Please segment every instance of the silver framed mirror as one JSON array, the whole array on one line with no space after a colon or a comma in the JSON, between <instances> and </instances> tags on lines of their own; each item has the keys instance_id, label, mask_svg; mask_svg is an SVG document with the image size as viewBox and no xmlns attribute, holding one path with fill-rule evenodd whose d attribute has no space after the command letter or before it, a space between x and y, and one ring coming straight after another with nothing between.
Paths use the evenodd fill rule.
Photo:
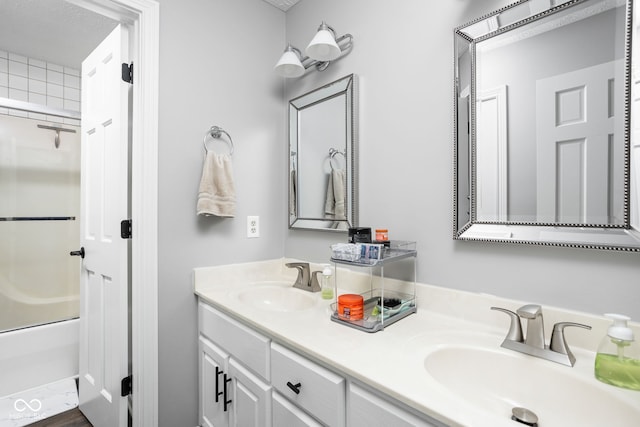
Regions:
<instances>
[{"instance_id":1,"label":"silver framed mirror","mask_svg":"<svg viewBox=\"0 0 640 427\"><path fill-rule=\"evenodd\" d=\"M351 227L357 226L358 210L357 175L358 104L357 75L351 74L293 99L289 103L289 228L296 228L345 232Z\"/></svg>"},{"instance_id":2,"label":"silver framed mirror","mask_svg":"<svg viewBox=\"0 0 640 427\"><path fill-rule=\"evenodd\" d=\"M522 0L454 29L455 83L454 112L454 239L474 240L633 251L640 251L637 204L638 186L632 183L631 116L631 74L632 0Z\"/></svg>"}]
</instances>

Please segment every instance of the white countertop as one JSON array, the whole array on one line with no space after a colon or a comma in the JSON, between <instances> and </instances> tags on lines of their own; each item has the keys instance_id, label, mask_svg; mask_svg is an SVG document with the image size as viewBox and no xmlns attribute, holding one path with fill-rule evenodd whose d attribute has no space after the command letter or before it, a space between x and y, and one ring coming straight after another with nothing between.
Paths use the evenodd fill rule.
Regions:
<instances>
[{"instance_id":1,"label":"white countertop","mask_svg":"<svg viewBox=\"0 0 640 427\"><path fill-rule=\"evenodd\" d=\"M417 301L418 311L377 333L367 333L330 320L330 306L333 300L323 300L319 292L314 295L318 301L311 308L300 311L276 312L251 307L237 298L237 292L258 282L280 280L294 283L297 272L284 266L285 262L296 260L277 259L267 261L194 269L194 290L200 298L280 343L347 376L354 378L448 425L457 426L516 426L511 419L511 404L491 411L466 402L434 379L424 367L424 360L430 349L450 345L478 345L530 359L531 363L543 363L563 374L575 375L640 408L640 392L624 390L601 383L593 377L595 351L609 324L608 320L601 317L549 307L543 307L546 334L548 339L554 323L562 321L584 323L593 326L592 331L576 328L566 329L566 339L576 358L576 365L572 368L500 348L509 326L509 318L502 313L490 310L491 305L514 310L528 302L508 300L489 295L464 292L417 283ZM349 292L361 292L368 275L340 270L338 286L342 289L342 282L350 283ZM640 337L640 326L635 323L631 325ZM313 271L321 269L321 265L311 264ZM542 422L544 414L538 414Z\"/></svg>"}]
</instances>

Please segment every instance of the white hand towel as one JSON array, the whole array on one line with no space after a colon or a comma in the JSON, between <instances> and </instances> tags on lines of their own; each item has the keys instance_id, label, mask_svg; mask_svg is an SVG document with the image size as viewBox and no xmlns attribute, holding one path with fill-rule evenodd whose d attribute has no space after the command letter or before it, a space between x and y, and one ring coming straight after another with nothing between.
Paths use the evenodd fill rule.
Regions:
<instances>
[{"instance_id":1,"label":"white hand towel","mask_svg":"<svg viewBox=\"0 0 640 427\"><path fill-rule=\"evenodd\" d=\"M297 208L296 210L297 203L296 196L297 198L296 185L296 171L292 169L290 174L289 193L289 213L293 216L297 216Z\"/></svg>"},{"instance_id":2,"label":"white hand towel","mask_svg":"<svg viewBox=\"0 0 640 427\"><path fill-rule=\"evenodd\" d=\"M334 221L330 226L330 228L341 229L347 229L347 224L343 221L346 219L345 176L345 171L341 169L333 169L329 175L325 203L325 218L330 218L340 221Z\"/></svg>"},{"instance_id":3,"label":"white hand towel","mask_svg":"<svg viewBox=\"0 0 640 427\"><path fill-rule=\"evenodd\" d=\"M328 181L326 194L325 201L324 213L326 218L333 218L333 214L335 213L335 199L333 179L333 171L328 174Z\"/></svg>"},{"instance_id":4,"label":"white hand towel","mask_svg":"<svg viewBox=\"0 0 640 427\"><path fill-rule=\"evenodd\" d=\"M229 154L217 154L213 152L207 152L205 159L199 188L197 204L197 215L213 215L221 217L234 217L235 213L236 197L231 158Z\"/></svg>"},{"instance_id":5,"label":"white hand towel","mask_svg":"<svg viewBox=\"0 0 640 427\"><path fill-rule=\"evenodd\" d=\"M345 174L343 169L337 169L332 171L333 190L334 198L334 218L338 220L344 220L345 218Z\"/></svg>"}]
</instances>

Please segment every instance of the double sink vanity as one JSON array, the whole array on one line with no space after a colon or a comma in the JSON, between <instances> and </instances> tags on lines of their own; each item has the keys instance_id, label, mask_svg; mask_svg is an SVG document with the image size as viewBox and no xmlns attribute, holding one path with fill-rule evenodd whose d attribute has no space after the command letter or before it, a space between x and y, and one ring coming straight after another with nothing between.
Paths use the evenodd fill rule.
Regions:
<instances>
[{"instance_id":1,"label":"double sink vanity","mask_svg":"<svg viewBox=\"0 0 640 427\"><path fill-rule=\"evenodd\" d=\"M194 269L194 289L198 299L199 333L199 418L201 426L396 426L640 426L640 393L600 383L594 376L595 352L610 323L606 318L497 297L416 283L415 266L410 313L374 331L364 331L333 320L335 300L322 299L321 293L303 290L295 267L301 260L277 259L265 261ZM632 1L572 0L552 3L519 1L455 29L453 239L636 252L640 251L640 214L636 208L640 192L637 177L639 147L630 143L638 127L631 127L631 107L637 107L637 84L631 84L632 40ZM352 74L289 101L289 228L341 232L358 225L358 79ZM362 294L372 289L370 274L337 264L334 276L339 278L335 295ZM600 114L608 114L606 124L584 125L588 117L585 76L595 83L588 89L603 96L588 96ZM384 278L384 286L397 293L407 288L407 280ZM344 212L328 206L324 194L342 197ZM581 49L596 39L605 49ZM553 128L568 129L576 128L566 135L552 132ZM640 338L640 324L630 325ZM322 270L322 266L310 264L311 271ZM582 132L593 127L595 135Z\"/></svg>"},{"instance_id":2,"label":"double sink vanity","mask_svg":"<svg viewBox=\"0 0 640 427\"><path fill-rule=\"evenodd\" d=\"M285 265L299 260L276 259L266 261L194 269L194 288L198 298L199 332L200 422L202 426L240 425L307 426L522 426L511 418L515 408L525 408L537 416L539 426L636 426L640 417L640 392L621 389L599 382L593 375L595 351L609 324L603 317L544 307L544 326L549 335L554 325L566 323L589 325L593 329L569 328L564 331L567 344L576 359L573 367L501 347L510 328L510 319L490 307L498 307L513 311L536 308L521 302L416 283L417 312L375 333L367 333L330 320L332 300L322 299L320 294L293 288L298 273ZM363 292L369 285L370 275L338 266L339 272L338 294ZM387 280L389 288L404 285ZM524 335L533 327L523 323ZM636 334L640 337L640 325L633 324ZM321 269L320 265L311 264L311 270Z\"/></svg>"}]
</instances>

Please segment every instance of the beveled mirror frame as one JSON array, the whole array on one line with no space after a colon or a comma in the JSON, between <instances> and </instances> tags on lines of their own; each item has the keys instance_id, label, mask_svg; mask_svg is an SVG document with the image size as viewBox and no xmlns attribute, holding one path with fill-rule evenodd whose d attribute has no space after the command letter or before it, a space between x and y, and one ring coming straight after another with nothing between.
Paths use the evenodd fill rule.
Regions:
<instances>
[{"instance_id":1,"label":"beveled mirror frame","mask_svg":"<svg viewBox=\"0 0 640 427\"><path fill-rule=\"evenodd\" d=\"M358 82L357 75L351 74L290 100L288 109L289 123L289 151L287 160L289 165L288 219L289 229L306 229L347 233L349 227L354 227L358 225L358 95ZM295 196L300 189L300 170L299 165L300 159L304 152L304 143L301 139L300 119L304 111L325 102L334 100L340 97L344 97L344 123L339 124L345 128L344 143L333 148L337 149L339 154L344 155L345 165L345 219L341 220L319 216L307 217L298 215L302 210L299 204L300 198Z\"/></svg>"},{"instance_id":2,"label":"beveled mirror frame","mask_svg":"<svg viewBox=\"0 0 640 427\"><path fill-rule=\"evenodd\" d=\"M521 0L454 29L454 136L453 239L460 240L513 243L640 252L640 234L638 230L638 200L639 185L632 185L638 174L632 168L638 169L639 161L632 158L631 135L632 77L630 72L632 59L631 45L633 26L633 0L626 0L624 60L625 64L624 135L624 224L620 226L608 226L585 224L507 222L477 221L476 190L476 89L476 44L482 41L552 15L590 0L570 0L541 12L524 16L516 8L528 7L528 0ZM470 108L460 106L458 101L461 95L461 77L470 81ZM469 63L462 65L459 60L459 49L468 48L471 54ZM518 16L509 22L498 22L498 16ZM486 25L487 30L478 34L478 28ZM636 85L640 79L634 79L634 94ZM640 153L640 143L634 147ZM470 117L466 117L466 111L470 111Z\"/></svg>"}]
</instances>

